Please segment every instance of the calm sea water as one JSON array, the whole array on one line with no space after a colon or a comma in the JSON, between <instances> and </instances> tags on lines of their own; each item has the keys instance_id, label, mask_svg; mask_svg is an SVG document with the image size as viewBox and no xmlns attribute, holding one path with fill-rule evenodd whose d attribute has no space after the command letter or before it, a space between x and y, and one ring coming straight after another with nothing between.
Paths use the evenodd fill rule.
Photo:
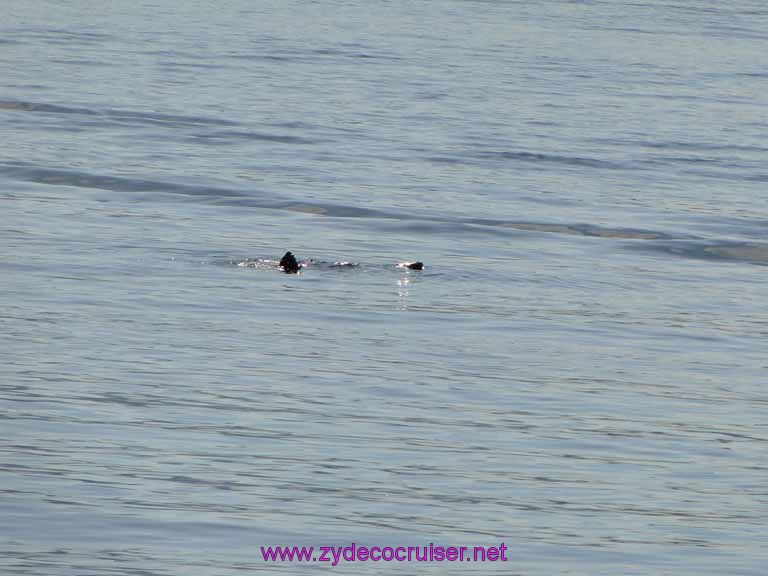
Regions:
<instances>
[{"instance_id":1,"label":"calm sea water","mask_svg":"<svg viewBox=\"0 0 768 576\"><path fill-rule=\"evenodd\" d=\"M312 564L265 564L260 545L507 545L508 563L347 563L324 571L338 574L763 575L768 557L768 397L766 390L768 315L768 128L768 9L758 0L476 1L85 1L4 0L0 12L0 560L3 575L223 575L257 570L288 575L312 572ZM288 248L301 258L358 263L348 269L319 264L294 277L238 261L279 258ZM426 262L424 272L403 271L394 265L410 258Z\"/></svg>"}]
</instances>

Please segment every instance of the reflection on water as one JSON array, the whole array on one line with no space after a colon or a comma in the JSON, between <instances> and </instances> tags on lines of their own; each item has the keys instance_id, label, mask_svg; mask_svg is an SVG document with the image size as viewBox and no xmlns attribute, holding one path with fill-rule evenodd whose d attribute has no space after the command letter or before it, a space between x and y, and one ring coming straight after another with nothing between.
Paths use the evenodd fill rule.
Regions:
<instances>
[{"instance_id":1,"label":"reflection on water","mask_svg":"<svg viewBox=\"0 0 768 576\"><path fill-rule=\"evenodd\" d=\"M398 310L407 310L408 308L409 288L410 280L408 276L404 275L397 281L398 291Z\"/></svg>"}]
</instances>

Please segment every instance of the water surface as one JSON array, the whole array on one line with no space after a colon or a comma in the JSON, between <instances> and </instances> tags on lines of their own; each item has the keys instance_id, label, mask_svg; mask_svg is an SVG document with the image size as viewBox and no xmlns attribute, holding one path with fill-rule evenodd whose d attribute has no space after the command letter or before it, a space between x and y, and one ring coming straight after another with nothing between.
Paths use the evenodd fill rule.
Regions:
<instances>
[{"instance_id":1,"label":"water surface","mask_svg":"<svg viewBox=\"0 0 768 576\"><path fill-rule=\"evenodd\" d=\"M331 569L340 574L703 574L761 575L766 561L766 393L768 161L768 77L762 65L768 18L762 2L672 2L265 2L182 3L165 0L108 3L10 0L0 8L0 509L0 562L6 574L232 574L253 569L293 575L313 570L309 565L263 563L260 545L508 545L509 563L348 563ZM296 277L236 264L247 259L277 259L289 248L300 258L358 263L353 268L311 267ZM424 260L423 273L397 269L399 260Z\"/></svg>"}]
</instances>

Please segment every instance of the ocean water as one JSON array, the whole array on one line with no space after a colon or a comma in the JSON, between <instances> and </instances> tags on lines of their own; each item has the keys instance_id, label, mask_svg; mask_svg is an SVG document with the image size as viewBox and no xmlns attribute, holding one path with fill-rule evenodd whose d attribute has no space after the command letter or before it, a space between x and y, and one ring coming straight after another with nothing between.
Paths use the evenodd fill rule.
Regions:
<instances>
[{"instance_id":1,"label":"ocean water","mask_svg":"<svg viewBox=\"0 0 768 576\"><path fill-rule=\"evenodd\" d=\"M7 575L224 575L258 570L278 574L373 574L763 575L768 557L768 353L768 70L768 7L758 0L474 1L95 1L5 0L0 9L0 569ZM507 546L508 562L352 562L336 565L263 561L260 546L348 546ZM287 250L317 262L297 276L239 262L277 259ZM417 258L427 265L422 272L403 270L396 263Z\"/></svg>"}]
</instances>

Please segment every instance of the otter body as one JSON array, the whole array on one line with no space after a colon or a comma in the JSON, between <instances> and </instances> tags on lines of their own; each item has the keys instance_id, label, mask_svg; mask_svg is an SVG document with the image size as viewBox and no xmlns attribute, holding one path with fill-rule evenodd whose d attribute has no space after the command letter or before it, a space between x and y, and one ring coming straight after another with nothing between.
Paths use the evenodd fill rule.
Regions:
<instances>
[{"instance_id":1,"label":"otter body","mask_svg":"<svg viewBox=\"0 0 768 576\"><path fill-rule=\"evenodd\" d=\"M321 269L337 269L358 268L362 264L346 261L326 262L313 260L313 259L298 261L291 251L287 251L278 262L274 260L264 259L244 260L236 264L241 267L249 267L267 269L274 269L276 267L286 274L297 274L303 269L309 267L317 267ZM396 268L418 271L424 270L425 266L423 262L419 261L406 261L396 264Z\"/></svg>"},{"instance_id":2,"label":"otter body","mask_svg":"<svg viewBox=\"0 0 768 576\"><path fill-rule=\"evenodd\" d=\"M285 273L289 274L293 274L298 273L301 267L292 253L288 250L282 258L279 263L279 265Z\"/></svg>"},{"instance_id":3,"label":"otter body","mask_svg":"<svg viewBox=\"0 0 768 576\"><path fill-rule=\"evenodd\" d=\"M402 267L404 267L411 270L423 270L424 266L423 262L417 261L415 262L406 262L402 263Z\"/></svg>"}]
</instances>

